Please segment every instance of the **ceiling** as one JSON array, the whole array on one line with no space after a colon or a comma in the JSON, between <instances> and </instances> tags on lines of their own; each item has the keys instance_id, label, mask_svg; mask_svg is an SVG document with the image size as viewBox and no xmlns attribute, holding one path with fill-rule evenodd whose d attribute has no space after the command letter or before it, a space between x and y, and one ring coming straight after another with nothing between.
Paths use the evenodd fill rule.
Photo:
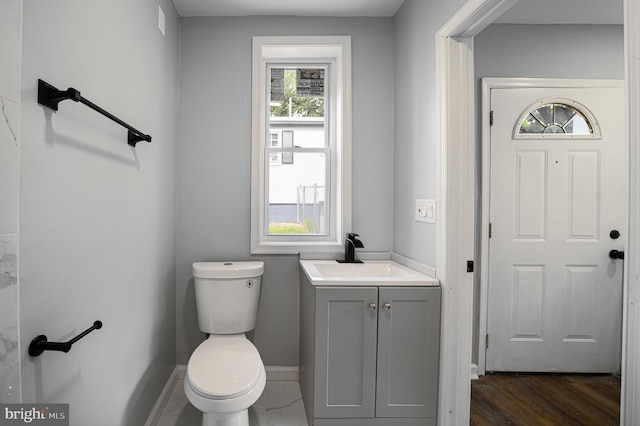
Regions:
<instances>
[{"instance_id":1,"label":"ceiling","mask_svg":"<svg viewBox=\"0 0 640 426\"><path fill-rule=\"evenodd\" d=\"M394 15L405 0L318 0L314 1L292 0L173 0L179 14L184 17L197 16L235 16L258 15L282 15L305 16L336 16L343 17L352 16L389 17Z\"/></svg>"},{"instance_id":2,"label":"ceiling","mask_svg":"<svg viewBox=\"0 0 640 426\"><path fill-rule=\"evenodd\" d=\"M346 17L350 16L389 17L394 15L405 0L320 0L312 1L290 0L173 0L179 14L184 17L203 16L237 16L262 15L320 16ZM495 22L499 23L530 24L623 24L623 0L521 0Z\"/></svg>"}]
</instances>

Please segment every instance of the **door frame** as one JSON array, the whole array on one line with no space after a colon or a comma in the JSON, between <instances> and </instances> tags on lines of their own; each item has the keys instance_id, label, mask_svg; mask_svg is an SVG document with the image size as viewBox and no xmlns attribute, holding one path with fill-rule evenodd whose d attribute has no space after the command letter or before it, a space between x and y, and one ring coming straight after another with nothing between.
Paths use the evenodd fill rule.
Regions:
<instances>
[{"instance_id":1,"label":"door frame","mask_svg":"<svg viewBox=\"0 0 640 426\"><path fill-rule=\"evenodd\" d=\"M491 102L491 89L543 88L624 88L624 80L604 79L569 79L547 78L482 78L481 121L483 123L481 133L482 168L481 203L482 203L480 233L481 238L480 263L479 319L478 340L478 355L477 371L478 375L484 375L486 371L486 348L488 320L489 251L490 195L491 179L491 126L486 124L490 122ZM625 204L625 213L629 207ZM625 203L629 197L625 196ZM625 216L625 227L627 222Z\"/></svg>"},{"instance_id":2,"label":"door frame","mask_svg":"<svg viewBox=\"0 0 640 426\"><path fill-rule=\"evenodd\" d=\"M474 232L474 178L468 171L473 170L475 121L474 114L474 77L473 38L518 0L468 0L436 34L436 73L438 128L438 215L441 219L437 225L437 275L442 285L442 333L438 412L438 425L452 425L469 424L471 377L471 347L473 332L473 295L472 274L466 272L466 261L473 258L473 233L464 235L465 230ZM637 127L640 109L640 29L635 24L640 22L640 0L624 0L624 19L627 153L628 157L628 213L625 268L623 286L623 323L621 425L635 425L640 416L635 407L640 408L640 337L636 335L640 328L640 255L640 198L640 131ZM460 177L456 171L463 171Z\"/></svg>"},{"instance_id":3,"label":"door frame","mask_svg":"<svg viewBox=\"0 0 640 426\"><path fill-rule=\"evenodd\" d=\"M437 157L438 168L437 199L436 248L436 275L441 284L441 327L438 414L438 424L455 426L469 424L470 414L471 373L473 322L473 274L468 272L468 262L474 260L474 253L475 139L475 100L473 38L519 0L469 0L436 34L435 64L436 68L437 136L438 140Z\"/></svg>"}]
</instances>

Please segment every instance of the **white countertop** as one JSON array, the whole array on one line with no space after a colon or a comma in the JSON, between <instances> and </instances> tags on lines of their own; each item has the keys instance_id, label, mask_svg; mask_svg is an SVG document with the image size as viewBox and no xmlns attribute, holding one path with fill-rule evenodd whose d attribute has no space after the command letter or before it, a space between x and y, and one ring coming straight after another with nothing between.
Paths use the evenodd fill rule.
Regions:
<instances>
[{"instance_id":1,"label":"white countertop","mask_svg":"<svg viewBox=\"0 0 640 426\"><path fill-rule=\"evenodd\" d=\"M300 260L301 267L307 277L314 286L439 286L439 280L390 260L365 260L361 263L339 263L334 260Z\"/></svg>"}]
</instances>

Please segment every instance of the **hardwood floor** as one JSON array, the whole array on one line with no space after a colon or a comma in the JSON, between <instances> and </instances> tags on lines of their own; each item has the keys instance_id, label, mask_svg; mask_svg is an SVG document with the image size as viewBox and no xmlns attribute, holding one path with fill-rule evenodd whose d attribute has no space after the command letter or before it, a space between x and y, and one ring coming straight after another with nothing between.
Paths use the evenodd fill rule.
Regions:
<instances>
[{"instance_id":1,"label":"hardwood floor","mask_svg":"<svg viewBox=\"0 0 640 426\"><path fill-rule=\"evenodd\" d=\"M482 426L523 425L529 426L542 425L619 425L620 409L620 377L611 375L582 375L562 374L550 375L520 374L483 375L479 380L472 381L471 402L471 425Z\"/></svg>"}]
</instances>

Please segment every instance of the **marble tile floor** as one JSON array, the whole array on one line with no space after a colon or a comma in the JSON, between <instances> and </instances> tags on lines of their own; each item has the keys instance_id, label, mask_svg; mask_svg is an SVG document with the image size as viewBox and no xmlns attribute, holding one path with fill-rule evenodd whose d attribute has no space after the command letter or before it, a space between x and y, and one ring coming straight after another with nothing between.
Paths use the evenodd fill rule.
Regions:
<instances>
[{"instance_id":1,"label":"marble tile floor","mask_svg":"<svg viewBox=\"0 0 640 426\"><path fill-rule=\"evenodd\" d=\"M292 381L276 381L268 380L261 397L249 410L249 416L250 426L307 426L306 416L298 382ZM183 380L179 378L156 426L202 426L202 414L188 402L184 393L183 386Z\"/></svg>"}]
</instances>

